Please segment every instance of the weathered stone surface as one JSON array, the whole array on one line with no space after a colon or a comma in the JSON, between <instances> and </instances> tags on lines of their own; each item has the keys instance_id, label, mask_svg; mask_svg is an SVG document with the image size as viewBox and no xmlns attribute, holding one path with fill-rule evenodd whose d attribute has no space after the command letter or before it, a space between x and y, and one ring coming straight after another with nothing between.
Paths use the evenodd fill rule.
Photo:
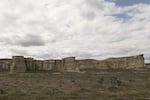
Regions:
<instances>
[{"instance_id":1,"label":"weathered stone surface","mask_svg":"<svg viewBox=\"0 0 150 100\"><path fill-rule=\"evenodd\" d=\"M90 59L85 59L83 60L78 60L76 61L76 65L81 69L88 69L95 68L97 65L99 61L98 60Z\"/></svg>"},{"instance_id":2,"label":"weathered stone surface","mask_svg":"<svg viewBox=\"0 0 150 100\"><path fill-rule=\"evenodd\" d=\"M46 70L50 70L49 66L49 62L50 61L47 60L43 61L43 69Z\"/></svg>"},{"instance_id":3,"label":"weathered stone surface","mask_svg":"<svg viewBox=\"0 0 150 100\"><path fill-rule=\"evenodd\" d=\"M64 66L63 69L63 71L72 72L78 71L78 66L76 66L76 64L75 57L69 57L67 58L63 58L62 61L62 66Z\"/></svg>"},{"instance_id":4,"label":"weathered stone surface","mask_svg":"<svg viewBox=\"0 0 150 100\"><path fill-rule=\"evenodd\" d=\"M26 70L27 71L36 71L37 70L36 67L35 62L33 58L25 58Z\"/></svg>"},{"instance_id":5,"label":"weathered stone surface","mask_svg":"<svg viewBox=\"0 0 150 100\"><path fill-rule=\"evenodd\" d=\"M51 71L49 70L60 72L78 72L79 70L90 69L127 69L140 68L145 67L144 60L144 59L143 55L136 55L138 56L120 57L114 58L110 58L103 60L87 59L79 60L75 60L75 57L70 57L64 58L61 60L53 60L55 59L47 60L35 60L32 58L25 58L22 56L13 56L13 58L11 59L0 59L0 70L5 69L10 70L10 72L20 72L33 71L42 70Z\"/></svg>"},{"instance_id":6,"label":"weathered stone surface","mask_svg":"<svg viewBox=\"0 0 150 100\"><path fill-rule=\"evenodd\" d=\"M80 69L128 69L137 68L144 67L144 59L143 55L139 55L135 56L125 57L111 58L104 60L99 61L99 60L88 59L84 60L77 60L77 67L78 65Z\"/></svg>"},{"instance_id":7,"label":"weathered stone surface","mask_svg":"<svg viewBox=\"0 0 150 100\"><path fill-rule=\"evenodd\" d=\"M62 64L62 60L54 60L55 62L55 66L52 66L52 70L55 71L56 71L59 72L57 71L62 72L62 68L63 68ZM52 61L52 63L53 63L53 62Z\"/></svg>"},{"instance_id":8,"label":"weathered stone surface","mask_svg":"<svg viewBox=\"0 0 150 100\"><path fill-rule=\"evenodd\" d=\"M49 67L51 71L55 66L55 60L49 60Z\"/></svg>"},{"instance_id":9,"label":"weathered stone surface","mask_svg":"<svg viewBox=\"0 0 150 100\"><path fill-rule=\"evenodd\" d=\"M45 61L39 60L35 60L36 69L41 70L43 70L43 62Z\"/></svg>"},{"instance_id":10,"label":"weathered stone surface","mask_svg":"<svg viewBox=\"0 0 150 100\"><path fill-rule=\"evenodd\" d=\"M12 59L0 59L0 71L9 71L12 61Z\"/></svg>"},{"instance_id":11,"label":"weathered stone surface","mask_svg":"<svg viewBox=\"0 0 150 100\"><path fill-rule=\"evenodd\" d=\"M11 73L22 72L26 72L26 67L25 60L23 56L13 56L12 61L11 68L10 66L10 71Z\"/></svg>"},{"instance_id":12,"label":"weathered stone surface","mask_svg":"<svg viewBox=\"0 0 150 100\"><path fill-rule=\"evenodd\" d=\"M144 59L143 55L138 55L136 56L125 57L115 58L111 58L106 60L108 64L109 69L110 68L114 68L114 69L118 68L123 69L128 69L137 68L144 67Z\"/></svg>"}]
</instances>

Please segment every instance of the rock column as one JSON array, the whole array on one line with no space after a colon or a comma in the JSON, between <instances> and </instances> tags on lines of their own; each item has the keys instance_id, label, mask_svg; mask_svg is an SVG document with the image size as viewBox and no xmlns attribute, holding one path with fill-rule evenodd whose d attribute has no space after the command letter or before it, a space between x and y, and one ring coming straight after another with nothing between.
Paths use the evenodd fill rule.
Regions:
<instances>
[{"instance_id":1,"label":"rock column","mask_svg":"<svg viewBox=\"0 0 150 100\"><path fill-rule=\"evenodd\" d=\"M76 67L75 57L70 57L66 58L63 58L63 65L62 63L64 70L64 71L69 72L75 72L79 70L77 66Z\"/></svg>"},{"instance_id":2,"label":"rock column","mask_svg":"<svg viewBox=\"0 0 150 100\"><path fill-rule=\"evenodd\" d=\"M10 69L11 74L12 73L25 72L26 72L26 67L25 60L23 56L13 56L12 59L12 63Z\"/></svg>"}]
</instances>

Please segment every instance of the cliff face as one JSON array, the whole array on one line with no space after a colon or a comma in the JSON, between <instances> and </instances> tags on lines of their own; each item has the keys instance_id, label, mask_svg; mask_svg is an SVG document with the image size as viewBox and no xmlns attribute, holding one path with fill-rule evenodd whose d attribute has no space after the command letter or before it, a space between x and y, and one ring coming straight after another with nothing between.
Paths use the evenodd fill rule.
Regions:
<instances>
[{"instance_id":1,"label":"cliff face","mask_svg":"<svg viewBox=\"0 0 150 100\"><path fill-rule=\"evenodd\" d=\"M38 70L36 68L36 64L33 58L25 58L26 71L33 71Z\"/></svg>"},{"instance_id":2,"label":"cliff face","mask_svg":"<svg viewBox=\"0 0 150 100\"><path fill-rule=\"evenodd\" d=\"M12 63L10 67L10 72L13 73L22 72L26 72L26 67L25 60L23 56L13 56L12 61Z\"/></svg>"},{"instance_id":3,"label":"cliff face","mask_svg":"<svg viewBox=\"0 0 150 100\"><path fill-rule=\"evenodd\" d=\"M106 60L108 64L109 67L112 68L117 68L128 69L135 68L144 67L144 59L143 55L140 55L136 56L125 57L115 58L111 58Z\"/></svg>"},{"instance_id":4,"label":"cliff face","mask_svg":"<svg viewBox=\"0 0 150 100\"><path fill-rule=\"evenodd\" d=\"M74 71L78 71L78 67L76 65L75 57L69 57L67 58L63 58L62 62L62 66L64 66L63 69L63 71L74 72Z\"/></svg>"},{"instance_id":5,"label":"cliff face","mask_svg":"<svg viewBox=\"0 0 150 100\"><path fill-rule=\"evenodd\" d=\"M0 62L0 70L5 69L10 70L10 72L23 72L30 71L45 70L49 71L66 72L76 72L83 69L111 69L128 69L139 68L144 67L144 59L143 55L139 55L135 56L125 57L111 58L103 60L86 59L82 60L75 60L75 57L72 57L64 58L61 60L53 60L55 59L49 60L35 60L32 58L25 58L22 56L15 56L11 59L1 59Z\"/></svg>"},{"instance_id":6,"label":"cliff face","mask_svg":"<svg viewBox=\"0 0 150 100\"><path fill-rule=\"evenodd\" d=\"M0 59L0 71L9 71L10 67L12 63L12 59Z\"/></svg>"},{"instance_id":7,"label":"cliff face","mask_svg":"<svg viewBox=\"0 0 150 100\"><path fill-rule=\"evenodd\" d=\"M100 60L91 60L93 59L89 60L79 60L77 61L77 65L78 65L80 69L89 69L93 68L98 69L110 69L108 68L115 69L130 69L135 68L144 67L144 59L143 55L139 55L137 56L123 57L115 58L111 58L104 60L98 61Z\"/></svg>"}]
</instances>

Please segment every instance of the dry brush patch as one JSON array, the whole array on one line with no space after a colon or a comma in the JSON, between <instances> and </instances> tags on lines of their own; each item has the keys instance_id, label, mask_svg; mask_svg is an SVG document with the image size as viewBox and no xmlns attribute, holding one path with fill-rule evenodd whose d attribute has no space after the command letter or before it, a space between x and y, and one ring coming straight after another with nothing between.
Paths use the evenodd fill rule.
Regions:
<instances>
[{"instance_id":1,"label":"dry brush patch","mask_svg":"<svg viewBox=\"0 0 150 100\"><path fill-rule=\"evenodd\" d=\"M110 72L108 73L100 73L96 74L92 73L84 73L86 74L73 73L56 74L48 73L23 73L11 75L7 74L9 73L4 73L0 74L0 100L111 100L138 100L136 99L143 100L148 100L150 93L150 81L149 79L150 73L143 73L121 72Z\"/></svg>"}]
</instances>

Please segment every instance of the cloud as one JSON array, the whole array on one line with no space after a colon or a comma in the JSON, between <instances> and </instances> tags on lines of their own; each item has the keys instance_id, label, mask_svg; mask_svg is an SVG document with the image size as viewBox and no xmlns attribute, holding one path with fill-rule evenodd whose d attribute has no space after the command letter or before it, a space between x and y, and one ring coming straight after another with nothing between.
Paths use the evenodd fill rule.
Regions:
<instances>
[{"instance_id":1,"label":"cloud","mask_svg":"<svg viewBox=\"0 0 150 100\"><path fill-rule=\"evenodd\" d=\"M42 46L46 44L44 40L41 36L31 35L33 34L29 34L27 35L20 36L18 35L14 35L10 37L1 37L1 38L0 42L4 44L5 45L10 45L8 46L16 45L24 47L38 46Z\"/></svg>"},{"instance_id":2,"label":"cloud","mask_svg":"<svg viewBox=\"0 0 150 100\"><path fill-rule=\"evenodd\" d=\"M102 0L40 0L36 0L36 2L29 0L1 0L0 3L0 48L2 57L8 57L14 55L19 55L30 56L35 57L41 59L56 58L60 58L68 56L75 56L79 58L91 58L102 59L113 56L125 56L139 54L144 53L147 59L147 55L150 55L149 48L150 48L149 43L150 32L149 28L150 24L150 13L149 15L150 8L150 4L137 4L129 6L118 6L113 2ZM127 18L126 16L131 16ZM145 60L149 61L149 59Z\"/></svg>"},{"instance_id":3,"label":"cloud","mask_svg":"<svg viewBox=\"0 0 150 100\"><path fill-rule=\"evenodd\" d=\"M25 47L36 46L41 46L45 45L45 43L43 39L39 36L31 35L27 35L23 37L17 37L19 38L16 42L15 40L16 44L16 45L20 45Z\"/></svg>"}]
</instances>

